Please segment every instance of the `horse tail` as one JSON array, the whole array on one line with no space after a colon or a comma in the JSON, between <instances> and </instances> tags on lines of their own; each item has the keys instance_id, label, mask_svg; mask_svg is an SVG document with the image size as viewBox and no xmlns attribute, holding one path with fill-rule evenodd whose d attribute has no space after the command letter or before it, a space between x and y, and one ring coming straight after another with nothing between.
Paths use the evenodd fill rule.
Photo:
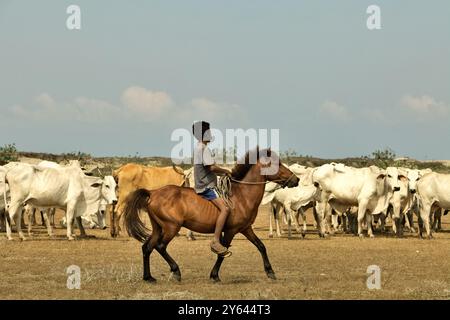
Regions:
<instances>
[{"instance_id":1,"label":"horse tail","mask_svg":"<svg viewBox=\"0 0 450 320\"><path fill-rule=\"evenodd\" d=\"M140 218L139 211L142 209L149 213L148 205L148 201L150 198L150 191L145 189L138 189L129 195L127 199L123 213L124 217L125 225L128 235L132 237L141 242L145 242L151 234L150 230L147 228Z\"/></svg>"}]
</instances>

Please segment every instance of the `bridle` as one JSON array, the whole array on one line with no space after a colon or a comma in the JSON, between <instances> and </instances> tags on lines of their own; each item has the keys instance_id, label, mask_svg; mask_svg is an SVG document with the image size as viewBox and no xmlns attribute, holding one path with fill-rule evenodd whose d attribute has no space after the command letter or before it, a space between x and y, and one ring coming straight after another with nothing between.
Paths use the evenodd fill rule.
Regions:
<instances>
[{"instance_id":1,"label":"bridle","mask_svg":"<svg viewBox=\"0 0 450 320\"><path fill-rule=\"evenodd\" d=\"M275 189L276 190L279 188L283 188L286 187L289 182L295 177L296 177L295 173L291 173L293 174L286 180L279 179L275 180L260 182L249 182L241 180L238 180L232 177L229 177L230 180L237 183L241 184L254 185L258 185L267 184L271 182L274 182L279 184L278 188Z\"/></svg>"}]
</instances>

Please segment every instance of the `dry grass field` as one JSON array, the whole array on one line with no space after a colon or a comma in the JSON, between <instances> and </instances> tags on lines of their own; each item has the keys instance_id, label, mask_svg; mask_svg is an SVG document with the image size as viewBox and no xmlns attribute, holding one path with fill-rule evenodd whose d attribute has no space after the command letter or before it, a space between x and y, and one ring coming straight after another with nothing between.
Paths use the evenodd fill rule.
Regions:
<instances>
[{"instance_id":1,"label":"dry grass field","mask_svg":"<svg viewBox=\"0 0 450 320\"><path fill-rule=\"evenodd\" d=\"M268 239L267 211L263 207L254 226L257 233L266 245L271 262L278 279L274 281L268 279L263 270L262 260L256 248L241 236L236 237L232 245L233 255L224 262L221 272L222 283L210 283L209 272L216 259L209 249L209 237L200 235L192 243L181 235L170 244L168 251L180 265L182 276L181 283L171 280L168 266L156 252L152 256L152 273L159 281L155 284L149 284L142 281L141 251L139 242L125 237L110 239L108 230L86 230L96 238L82 239L70 242L65 239L65 230L60 228L56 230L58 237L49 240L43 227L35 227L34 237L21 243L15 233L15 241L7 241L4 234L0 234L0 299L450 299L450 222L447 216L443 222L444 232L436 233L434 240L419 240L416 235L405 233L405 238L398 239L389 235L377 234L375 239L363 239L350 235L338 234L327 239L320 239L312 229L311 216L308 227L310 231L304 240L297 233L291 241L285 237ZM366 289L367 267L374 264L380 266L382 273L381 290L370 290ZM68 290L66 268L71 265L78 265L82 272L80 290Z\"/></svg>"}]
</instances>

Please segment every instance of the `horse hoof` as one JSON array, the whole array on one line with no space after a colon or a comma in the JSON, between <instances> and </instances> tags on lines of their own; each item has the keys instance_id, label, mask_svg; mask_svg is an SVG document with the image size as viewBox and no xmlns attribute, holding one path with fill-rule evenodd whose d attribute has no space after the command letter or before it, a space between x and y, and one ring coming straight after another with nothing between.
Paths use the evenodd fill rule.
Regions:
<instances>
[{"instance_id":1,"label":"horse hoof","mask_svg":"<svg viewBox=\"0 0 450 320\"><path fill-rule=\"evenodd\" d=\"M269 234L268 236L269 238L273 238L273 234Z\"/></svg>"},{"instance_id":2,"label":"horse hoof","mask_svg":"<svg viewBox=\"0 0 450 320\"><path fill-rule=\"evenodd\" d=\"M211 276L210 279L213 283L217 283L221 282L221 279L217 276Z\"/></svg>"},{"instance_id":3,"label":"horse hoof","mask_svg":"<svg viewBox=\"0 0 450 320\"><path fill-rule=\"evenodd\" d=\"M273 280L276 280L276 277L274 272L273 271L271 272L267 272L268 279L269 278Z\"/></svg>"},{"instance_id":4,"label":"horse hoof","mask_svg":"<svg viewBox=\"0 0 450 320\"><path fill-rule=\"evenodd\" d=\"M363 239L364 237L364 235L362 234L360 234L358 235L360 239Z\"/></svg>"},{"instance_id":5,"label":"horse hoof","mask_svg":"<svg viewBox=\"0 0 450 320\"><path fill-rule=\"evenodd\" d=\"M304 237L305 239L306 234L304 233L301 234L303 239Z\"/></svg>"},{"instance_id":6,"label":"horse hoof","mask_svg":"<svg viewBox=\"0 0 450 320\"><path fill-rule=\"evenodd\" d=\"M178 272L173 272L171 273L171 277L174 277L175 280L179 282L181 282L181 274L178 270Z\"/></svg>"},{"instance_id":7,"label":"horse hoof","mask_svg":"<svg viewBox=\"0 0 450 320\"><path fill-rule=\"evenodd\" d=\"M72 237L68 237L68 241L74 241L75 239L75 238L71 236Z\"/></svg>"},{"instance_id":8,"label":"horse hoof","mask_svg":"<svg viewBox=\"0 0 450 320\"><path fill-rule=\"evenodd\" d=\"M155 278L151 277L147 278L143 278L143 280L149 283L156 283L157 280Z\"/></svg>"}]
</instances>

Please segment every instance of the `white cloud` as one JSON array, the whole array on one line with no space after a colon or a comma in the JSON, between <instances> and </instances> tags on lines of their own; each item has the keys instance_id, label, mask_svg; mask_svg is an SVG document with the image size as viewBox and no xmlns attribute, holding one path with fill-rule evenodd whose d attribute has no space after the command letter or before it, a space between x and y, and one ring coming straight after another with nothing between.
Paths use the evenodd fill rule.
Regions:
<instances>
[{"instance_id":1,"label":"white cloud","mask_svg":"<svg viewBox=\"0 0 450 320\"><path fill-rule=\"evenodd\" d=\"M347 121L351 118L350 114L348 110L345 106L341 105L336 102L328 100L327 99L320 107L320 112L327 115L331 118L342 121Z\"/></svg>"},{"instance_id":2,"label":"white cloud","mask_svg":"<svg viewBox=\"0 0 450 320\"><path fill-rule=\"evenodd\" d=\"M43 93L39 95L34 99L37 104L47 108L52 109L55 107L55 100L47 93Z\"/></svg>"},{"instance_id":3,"label":"white cloud","mask_svg":"<svg viewBox=\"0 0 450 320\"><path fill-rule=\"evenodd\" d=\"M103 100L91 99L83 97L79 97L69 101L64 102L56 101L49 93L42 93L33 99L33 103L26 107L22 105L16 105L10 108L12 115L19 117L37 121L52 120L56 120L60 121L66 119L71 121L75 120L85 122L102 122L118 116L120 112L119 108Z\"/></svg>"},{"instance_id":4,"label":"white cloud","mask_svg":"<svg viewBox=\"0 0 450 320\"><path fill-rule=\"evenodd\" d=\"M73 110L78 120L83 121L88 121L101 122L119 118L121 116L122 112L121 108L117 107L110 103L102 100L86 98L84 97L78 97L72 103L67 105L67 108Z\"/></svg>"},{"instance_id":5,"label":"white cloud","mask_svg":"<svg viewBox=\"0 0 450 320\"><path fill-rule=\"evenodd\" d=\"M232 120L240 120L244 117L244 112L240 106L236 104L232 104L224 102L216 102L204 97L192 99L187 105L182 108L182 112L180 114L183 119L189 118L193 120L196 119L201 119L209 121Z\"/></svg>"},{"instance_id":6,"label":"white cloud","mask_svg":"<svg viewBox=\"0 0 450 320\"><path fill-rule=\"evenodd\" d=\"M15 105L9 108L10 115L35 121L56 120L61 121L100 122L125 120L150 122L159 121L167 121L168 124L173 125L173 121L183 123L197 119L201 119L213 121L228 120L242 120L244 112L238 104L220 103L203 97L194 99L184 104L176 104L168 93L160 91L152 91L141 87L133 86L124 90L120 97L122 104L118 106L104 100L84 97L79 97L66 101L58 101L47 93L43 93L34 98L28 105Z\"/></svg>"},{"instance_id":7,"label":"white cloud","mask_svg":"<svg viewBox=\"0 0 450 320\"><path fill-rule=\"evenodd\" d=\"M144 88L140 87L133 86L126 89L121 96L121 100L124 106L129 109L129 111L138 115L148 118L148 120L157 119L171 111L170 110L175 105L172 99L167 93L159 91L151 91Z\"/></svg>"},{"instance_id":8,"label":"white cloud","mask_svg":"<svg viewBox=\"0 0 450 320\"><path fill-rule=\"evenodd\" d=\"M406 95L401 99L400 104L403 108L414 112L418 114L436 116L447 116L450 112L450 107L443 102L437 100L427 95L417 96Z\"/></svg>"}]
</instances>

